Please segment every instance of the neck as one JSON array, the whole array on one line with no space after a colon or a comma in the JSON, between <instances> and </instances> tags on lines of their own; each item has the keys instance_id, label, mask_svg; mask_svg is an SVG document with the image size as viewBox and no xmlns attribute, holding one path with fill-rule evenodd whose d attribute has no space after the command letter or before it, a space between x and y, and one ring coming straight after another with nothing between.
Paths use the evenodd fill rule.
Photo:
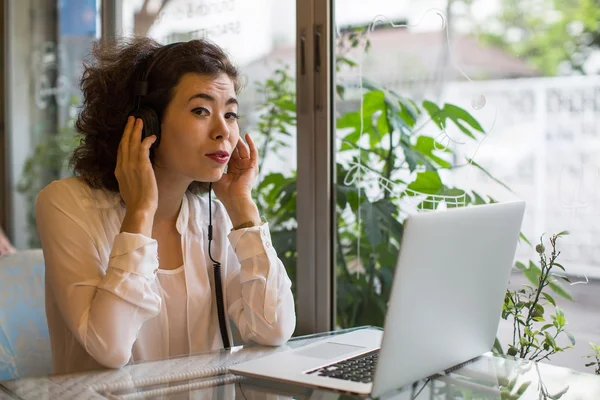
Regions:
<instances>
[{"instance_id":1,"label":"neck","mask_svg":"<svg viewBox=\"0 0 600 400\"><path fill-rule=\"evenodd\" d=\"M155 168L155 173L158 191L158 206L154 218L154 225L160 225L167 224L174 225L177 221L183 198L188 187L192 181L187 179L182 179L181 176L174 176L165 172L160 168Z\"/></svg>"}]
</instances>

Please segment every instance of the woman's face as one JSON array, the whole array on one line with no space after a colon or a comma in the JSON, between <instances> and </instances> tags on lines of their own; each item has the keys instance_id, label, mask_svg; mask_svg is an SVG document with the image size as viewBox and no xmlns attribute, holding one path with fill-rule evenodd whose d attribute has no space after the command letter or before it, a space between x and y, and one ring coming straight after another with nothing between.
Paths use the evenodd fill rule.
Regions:
<instances>
[{"instance_id":1,"label":"woman's face","mask_svg":"<svg viewBox=\"0 0 600 400\"><path fill-rule=\"evenodd\" d=\"M220 179L225 170L229 158L239 139L239 129L237 117L238 105L233 82L226 73L215 76L188 73L183 75L173 91L173 96L165 111L161 125L161 142L156 150L154 159L156 166L172 174L191 181L214 182Z\"/></svg>"}]
</instances>

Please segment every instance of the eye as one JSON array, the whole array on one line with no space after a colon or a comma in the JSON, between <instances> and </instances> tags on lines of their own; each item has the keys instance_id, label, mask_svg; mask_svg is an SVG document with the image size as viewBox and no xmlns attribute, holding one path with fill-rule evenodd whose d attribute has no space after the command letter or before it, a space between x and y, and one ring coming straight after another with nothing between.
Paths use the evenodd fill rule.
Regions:
<instances>
[{"instance_id":1,"label":"eye","mask_svg":"<svg viewBox=\"0 0 600 400\"><path fill-rule=\"evenodd\" d=\"M192 112L196 114L202 116L211 114L210 113L207 108L202 107L198 107L192 110Z\"/></svg>"},{"instance_id":2,"label":"eye","mask_svg":"<svg viewBox=\"0 0 600 400\"><path fill-rule=\"evenodd\" d=\"M237 113L231 112L225 114L226 119L233 120L239 120L240 116Z\"/></svg>"}]
</instances>

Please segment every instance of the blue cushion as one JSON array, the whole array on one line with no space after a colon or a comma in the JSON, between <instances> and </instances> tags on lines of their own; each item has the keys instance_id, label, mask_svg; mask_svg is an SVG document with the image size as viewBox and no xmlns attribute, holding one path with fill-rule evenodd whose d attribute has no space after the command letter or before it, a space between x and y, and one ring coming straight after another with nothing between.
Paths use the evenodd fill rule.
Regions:
<instances>
[{"instance_id":1,"label":"blue cushion","mask_svg":"<svg viewBox=\"0 0 600 400\"><path fill-rule=\"evenodd\" d=\"M21 251L15 254L0 256L0 380L7 380L35 376L45 376L51 372L51 350L45 310L44 264L42 251L38 249Z\"/></svg>"}]
</instances>

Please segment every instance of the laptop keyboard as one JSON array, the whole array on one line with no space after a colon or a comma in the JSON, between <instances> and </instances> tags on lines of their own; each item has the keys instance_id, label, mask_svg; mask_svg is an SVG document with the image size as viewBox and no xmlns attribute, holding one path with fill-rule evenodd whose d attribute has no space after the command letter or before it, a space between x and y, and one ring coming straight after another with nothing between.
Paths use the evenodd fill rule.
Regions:
<instances>
[{"instance_id":1,"label":"laptop keyboard","mask_svg":"<svg viewBox=\"0 0 600 400\"><path fill-rule=\"evenodd\" d=\"M379 350L370 352L332 364L307 372L307 374L317 374L320 376L365 383L372 383L373 375L378 360Z\"/></svg>"}]
</instances>

